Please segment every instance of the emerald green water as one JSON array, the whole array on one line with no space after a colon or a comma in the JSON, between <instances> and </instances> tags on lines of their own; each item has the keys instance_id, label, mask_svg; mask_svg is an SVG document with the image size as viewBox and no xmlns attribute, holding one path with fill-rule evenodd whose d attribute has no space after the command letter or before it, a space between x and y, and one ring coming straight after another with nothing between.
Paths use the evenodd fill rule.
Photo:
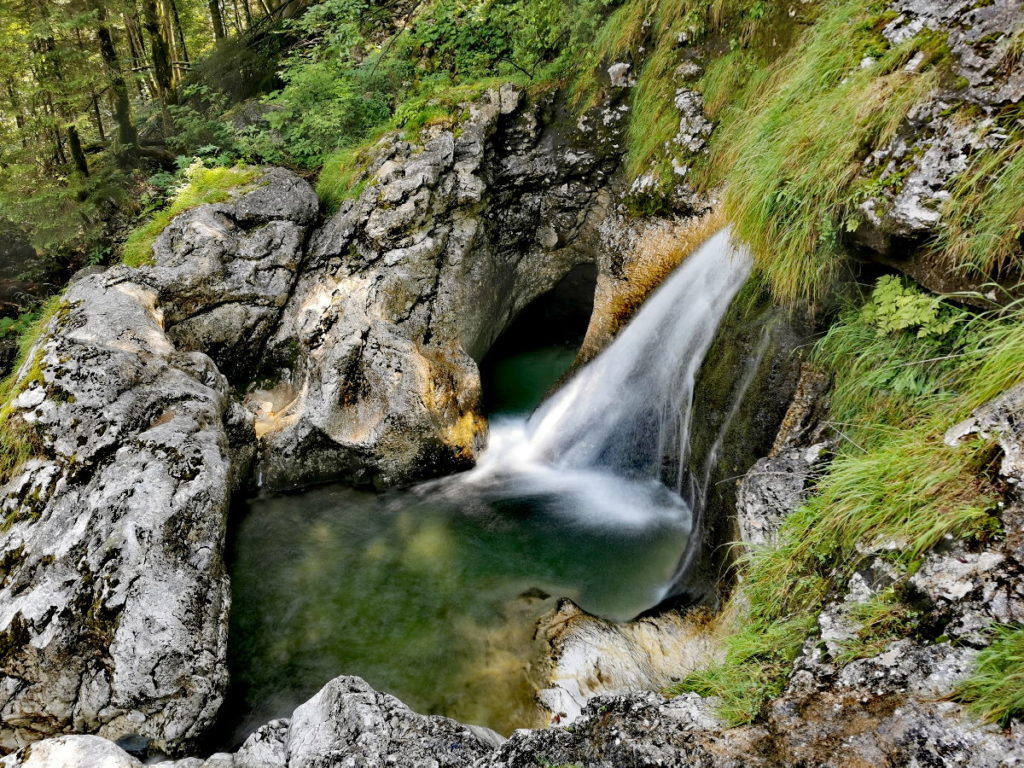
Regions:
<instances>
[{"instance_id":1,"label":"emerald green water","mask_svg":"<svg viewBox=\"0 0 1024 768\"><path fill-rule=\"evenodd\" d=\"M228 705L236 737L274 717L285 716L334 676L353 673L400 698L419 712L446 715L505 731L536 724L529 671L534 621L561 596L570 597L597 614L626 619L654 604L677 562L686 537L676 522L627 530L590 526L562 513L551 499L525 497L494 502L478 496L457 501L405 492L382 496L331 486L301 494L253 500L234 537L231 648L232 695Z\"/></svg>"},{"instance_id":2,"label":"emerald green water","mask_svg":"<svg viewBox=\"0 0 1024 768\"><path fill-rule=\"evenodd\" d=\"M472 473L381 495L335 486L251 500L241 512L228 547L233 596L229 653L231 687L224 711L224 738L234 743L271 718L287 716L337 674L358 675L422 713L446 715L508 734L516 728L543 725L533 699L537 685L530 672L536 653L533 636L537 619L564 596L593 613L617 620L629 619L659 602L685 547L690 519L680 500L656 482L625 481L596 473L569 473L533 466L493 473L483 464ZM503 451L523 443L526 416L540 402L571 364L576 351L563 346L511 351L484 366L484 385L492 418L490 455L504 468ZM659 514L635 513L653 505Z\"/></svg>"},{"instance_id":3,"label":"emerald green water","mask_svg":"<svg viewBox=\"0 0 1024 768\"><path fill-rule=\"evenodd\" d=\"M495 361L492 365L485 367L482 373L482 384L486 396L485 409L493 415L529 413L540 403L549 390L568 370L576 355L575 347L550 346L515 353Z\"/></svg>"}]
</instances>

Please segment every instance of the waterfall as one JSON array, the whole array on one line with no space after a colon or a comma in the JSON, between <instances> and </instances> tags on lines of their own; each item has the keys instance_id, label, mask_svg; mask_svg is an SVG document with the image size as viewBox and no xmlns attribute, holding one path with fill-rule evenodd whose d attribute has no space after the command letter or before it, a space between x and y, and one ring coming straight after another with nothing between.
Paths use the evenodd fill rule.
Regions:
<instances>
[{"instance_id":1,"label":"waterfall","mask_svg":"<svg viewBox=\"0 0 1024 768\"><path fill-rule=\"evenodd\" d=\"M529 423L530 439L535 453L562 468L600 467L623 476L663 478L663 459L670 455L680 459L670 479L680 491L688 444L691 406L695 379L721 319L749 273L751 261L745 250L733 247L728 229L710 238L669 277L610 346L539 410Z\"/></svg>"},{"instance_id":2,"label":"waterfall","mask_svg":"<svg viewBox=\"0 0 1024 768\"><path fill-rule=\"evenodd\" d=\"M682 496L695 378L724 313L752 269L748 251L733 244L728 228L708 239L658 289L608 348L583 368L531 417L500 420L492 424L490 444L473 471L439 482L465 503L468 489L474 489L485 503L492 505L508 498L540 500L549 511L574 516L590 525L647 526L670 520L690 525L690 511Z\"/></svg>"}]
</instances>

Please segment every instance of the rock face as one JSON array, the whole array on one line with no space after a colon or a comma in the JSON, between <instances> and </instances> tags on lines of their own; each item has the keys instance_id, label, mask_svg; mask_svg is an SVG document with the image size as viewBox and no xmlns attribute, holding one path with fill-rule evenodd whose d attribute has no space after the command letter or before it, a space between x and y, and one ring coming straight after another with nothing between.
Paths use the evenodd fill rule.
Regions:
<instances>
[{"instance_id":1,"label":"rock face","mask_svg":"<svg viewBox=\"0 0 1024 768\"><path fill-rule=\"evenodd\" d=\"M907 243L916 243L938 231L942 220L942 205L950 196L948 185L967 167L971 157L984 150L999 148L1009 139L997 116L1001 108L1024 99L1024 70L1017 62L1015 31L1023 10L1020 0L936 2L932 0L894 0L889 6L896 15L882 32L896 46L926 29L945 35L952 55L951 69L957 84L947 86L913 109L898 136L869 155L864 172L878 181L877 190L860 205L862 221L853 238L938 293L964 288L964 279L918 255L908 255ZM973 116L967 121L960 116L966 108ZM914 59L906 67L915 67Z\"/></svg>"},{"instance_id":2,"label":"rock face","mask_svg":"<svg viewBox=\"0 0 1024 768\"><path fill-rule=\"evenodd\" d=\"M30 424L49 455L30 461L2 492L6 529L0 540L4 571L0 597L0 626L3 632L0 745L10 748L50 733L73 730L120 736L137 732L171 747L196 736L213 720L223 687L228 588L221 554L232 478L226 424L232 417L225 380L205 354L177 352L163 333L154 294L129 280L126 270L83 278L71 287L44 343L34 352L41 372L14 400L19 416Z\"/></svg>"},{"instance_id":3,"label":"rock face","mask_svg":"<svg viewBox=\"0 0 1024 768\"><path fill-rule=\"evenodd\" d=\"M225 654L229 590L222 554L230 495L247 468L253 440L252 417L230 399L228 382L207 354L188 350L188 341L202 338L232 360L228 325L211 319L225 294L245 306L237 319L256 351L265 311L275 312L290 290L282 272L294 272L315 197L306 184L285 171L266 175L259 188L229 203L198 210L178 219L158 242L155 267L135 271L120 267L74 281L21 372L5 428L37 454L19 468L0 492L4 520L0 543L0 747L11 749L46 735L74 731L121 737L135 734L172 753L183 748L210 727L226 686ZM180 238L189 227L197 233L187 249ZM242 225L252 229L243 235L223 233ZM184 325L191 331L177 334L183 350L170 337Z\"/></svg>"},{"instance_id":4,"label":"rock face","mask_svg":"<svg viewBox=\"0 0 1024 768\"><path fill-rule=\"evenodd\" d=\"M479 415L480 385L476 363L519 311L581 263L603 263L592 224L603 215L605 199L600 192L616 163L620 115L569 129L551 121L551 104L527 105L521 92L509 85L482 98L458 134L442 129L420 149L396 138L384 140L366 173L366 188L358 198L347 202L313 239L307 266L271 343L272 358L279 366L274 420L262 429L267 444L259 466L265 484L289 487L330 476L387 486L469 463L483 443L484 424Z\"/></svg>"}]
</instances>

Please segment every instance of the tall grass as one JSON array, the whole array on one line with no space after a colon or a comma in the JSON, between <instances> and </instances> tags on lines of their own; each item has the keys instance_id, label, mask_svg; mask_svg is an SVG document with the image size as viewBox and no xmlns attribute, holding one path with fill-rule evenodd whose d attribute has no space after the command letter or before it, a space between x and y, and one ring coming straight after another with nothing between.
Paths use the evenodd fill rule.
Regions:
<instances>
[{"instance_id":1,"label":"tall grass","mask_svg":"<svg viewBox=\"0 0 1024 768\"><path fill-rule=\"evenodd\" d=\"M884 145L894 136L910 109L936 87L946 50L934 35L924 34L892 49L877 30L886 17L860 2L844 2L828 11L761 86L761 95L753 94L744 105L748 117L728 120L716 145L714 161L730 181L724 203L740 237L750 244L775 295L785 303L801 298L819 299L828 289L843 263L837 239L857 204L857 183L870 148ZM910 72L904 67L916 53L924 59ZM736 78L734 71L715 72L718 77ZM865 58L873 58L871 65L861 66Z\"/></svg>"},{"instance_id":2,"label":"tall grass","mask_svg":"<svg viewBox=\"0 0 1024 768\"><path fill-rule=\"evenodd\" d=\"M909 286L894 292L892 283L881 283L864 309L850 309L816 347L815 358L834 375L831 415L839 441L832 463L806 503L783 521L776 545L750 552L742 559L740 605L723 665L692 674L676 688L722 697L724 717L736 724L756 719L766 698L779 693L827 595L841 593L865 553L874 551L909 568L946 535L988 537L996 530L1000 492L991 468L997 452L991 439L977 439L951 449L943 440L944 431L976 405L992 385L978 389L987 375L997 379L1000 387L1024 382L1024 366L1017 353L1023 346L1024 310L1001 316L972 317L954 306L929 307L929 301L888 302L893 295L911 299ZM875 606L865 615L874 624L848 653L864 653L914 626L907 613L896 604ZM917 306L913 315L899 314L908 306Z\"/></svg>"},{"instance_id":3,"label":"tall grass","mask_svg":"<svg viewBox=\"0 0 1024 768\"><path fill-rule=\"evenodd\" d=\"M1024 179L1024 138L1014 137L997 148L981 153L949 187L950 196L943 210L945 224L934 247L935 256L953 269L974 277L998 279L1008 272L1019 274L1024 265L1024 252L1020 240L1024 232Z\"/></svg>"}]
</instances>

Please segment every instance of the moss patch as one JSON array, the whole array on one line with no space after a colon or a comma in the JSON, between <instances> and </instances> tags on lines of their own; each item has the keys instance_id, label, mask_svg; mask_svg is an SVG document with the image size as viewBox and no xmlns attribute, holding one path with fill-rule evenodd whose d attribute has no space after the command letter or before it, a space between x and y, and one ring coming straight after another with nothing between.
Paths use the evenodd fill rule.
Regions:
<instances>
[{"instance_id":1,"label":"moss patch","mask_svg":"<svg viewBox=\"0 0 1024 768\"><path fill-rule=\"evenodd\" d=\"M241 166L206 168L200 165L192 167L187 173L189 183L178 192L168 207L154 215L151 219L130 233L123 246L122 260L127 266L138 267L153 263L153 247L156 240L175 217L186 211L204 204L225 202L231 198L233 193L253 183L261 173L258 169Z\"/></svg>"}]
</instances>

